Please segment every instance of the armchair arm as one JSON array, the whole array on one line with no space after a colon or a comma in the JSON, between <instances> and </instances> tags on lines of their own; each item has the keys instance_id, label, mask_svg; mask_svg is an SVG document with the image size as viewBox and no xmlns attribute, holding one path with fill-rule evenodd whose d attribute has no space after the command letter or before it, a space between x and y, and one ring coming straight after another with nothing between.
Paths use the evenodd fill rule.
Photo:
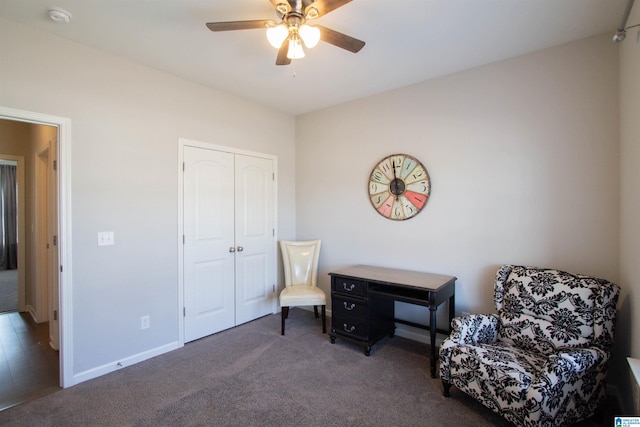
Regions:
<instances>
[{"instance_id":1,"label":"armchair arm","mask_svg":"<svg viewBox=\"0 0 640 427\"><path fill-rule=\"evenodd\" d=\"M561 379L564 380L575 374L585 372L606 362L609 357L609 353L597 347L588 347L584 348L561 348L548 356L542 371L542 374L553 383Z\"/></svg>"},{"instance_id":2,"label":"armchair arm","mask_svg":"<svg viewBox=\"0 0 640 427\"><path fill-rule=\"evenodd\" d=\"M450 336L446 338L440 347L440 372L441 378L446 385L450 380L450 363L451 355L455 348L462 345L468 344L491 343L497 341L498 327L498 316L492 314L490 315L477 314L454 318L451 323L452 330ZM445 385L445 395L448 393Z\"/></svg>"},{"instance_id":3,"label":"armchair arm","mask_svg":"<svg viewBox=\"0 0 640 427\"><path fill-rule=\"evenodd\" d=\"M473 314L454 318L451 323L452 331L448 339L453 344L459 345L464 344L492 343L497 340L498 328L498 316L493 314Z\"/></svg>"}]
</instances>

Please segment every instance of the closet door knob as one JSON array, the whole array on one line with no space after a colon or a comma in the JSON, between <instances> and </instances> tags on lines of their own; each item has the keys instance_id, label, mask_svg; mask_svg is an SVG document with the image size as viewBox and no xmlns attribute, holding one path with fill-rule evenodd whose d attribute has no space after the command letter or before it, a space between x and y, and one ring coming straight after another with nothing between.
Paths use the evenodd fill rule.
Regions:
<instances>
[{"instance_id":1,"label":"closet door knob","mask_svg":"<svg viewBox=\"0 0 640 427\"><path fill-rule=\"evenodd\" d=\"M230 253L234 253L236 251L235 247L230 247L229 250Z\"/></svg>"},{"instance_id":2,"label":"closet door knob","mask_svg":"<svg viewBox=\"0 0 640 427\"><path fill-rule=\"evenodd\" d=\"M242 252L244 248L242 246L238 246L237 249L238 252Z\"/></svg>"}]
</instances>

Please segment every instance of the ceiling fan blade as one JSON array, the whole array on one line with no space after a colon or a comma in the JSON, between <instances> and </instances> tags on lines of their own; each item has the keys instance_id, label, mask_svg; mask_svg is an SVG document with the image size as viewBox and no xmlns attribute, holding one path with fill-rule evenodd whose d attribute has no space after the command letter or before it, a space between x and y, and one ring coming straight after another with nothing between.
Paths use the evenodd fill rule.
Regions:
<instances>
[{"instance_id":1,"label":"ceiling fan blade","mask_svg":"<svg viewBox=\"0 0 640 427\"><path fill-rule=\"evenodd\" d=\"M285 40L278 51L276 62L276 65L288 65L291 63L291 59L287 57L288 50L289 44L287 40Z\"/></svg>"},{"instance_id":2,"label":"ceiling fan blade","mask_svg":"<svg viewBox=\"0 0 640 427\"><path fill-rule=\"evenodd\" d=\"M237 21L219 22L215 22L207 23L206 26L212 31L229 31L234 30L255 29L266 28L266 24L275 22L271 20L250 20L246 21Z\"/></svg>"},{"instance_id":3,"label":"ceiling fan blade","mask_svg":"<svg viewBox=\"0 0 640 427\"><path fill-rule=\"evenodd\" d=\"M326 27L318 25L315 25L315 27L319 28L321 33L320 39L325 42L349 51L355 53L359 52L364 46L365 42Z\"/></svg>"},{"instance_id":4,"label":"ceiling fan blade","mask_svg":"<svg viewBox=\"0 0 640 427\"><path fill-rule=\"evenodd\" d=\"M353 0L317 0L309 4L305 9L305 14L308 9L313 8L317 9L318 13L318 18L352 1ZM277 2L279 0L272 0Z\"/></svg>"}]
</instances>

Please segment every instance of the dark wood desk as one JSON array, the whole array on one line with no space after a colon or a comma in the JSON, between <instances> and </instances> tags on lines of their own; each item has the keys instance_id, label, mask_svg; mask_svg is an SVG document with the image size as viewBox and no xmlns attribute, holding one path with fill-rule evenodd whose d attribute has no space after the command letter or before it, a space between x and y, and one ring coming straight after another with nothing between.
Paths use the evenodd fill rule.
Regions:
<instances>
[{"instance_id":1,"label":"dark wood desk","mask_svg":"<svg viewBox=\"0 0 640 427\"><path fill-rule=\"evenodd\" d=\"M449 333L455 310L455 285L456 277L428 273L361 265L356 265L331 272L332 322L330 337L333 344L338 336L365 346L365 355L369 356L372 345L386 335L394 336L395 322L408 324L430 330L430 362L431 376L435 379L437 358L436 345L436 332ZM430 312L429 326L406 322L395 318L394 300L428 307ZM448 300L448 308L449 324L446 330L437 330L436 315L438 306Z\"/></svg>"}]
</instances>

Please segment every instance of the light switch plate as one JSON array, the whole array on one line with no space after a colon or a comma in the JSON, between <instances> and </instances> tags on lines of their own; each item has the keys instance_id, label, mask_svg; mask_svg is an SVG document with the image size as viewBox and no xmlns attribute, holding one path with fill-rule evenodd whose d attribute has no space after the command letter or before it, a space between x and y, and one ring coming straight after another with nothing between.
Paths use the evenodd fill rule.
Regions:
<instances>
[{"instance_id":1,"label":"light switch plate","mask_svg":"<svg viewBox=\"0 0 640 427\"><path fill-rule=\"evenodd\" d=\"M141 317L141 330L148 329L150 326L150 316L148 315Z\"/></svg>"},{"instance_id":2,"label":"light switch plate","mask_svg":"<svg viewBox=\"0 0 640 427\"><path fill-rule=\"evenodd\" d=\"M97 236L98 242L98 246L114 245L114 232L112 231L106 231L102 232L98 232Z\"/></svg>"}]
</instances>

